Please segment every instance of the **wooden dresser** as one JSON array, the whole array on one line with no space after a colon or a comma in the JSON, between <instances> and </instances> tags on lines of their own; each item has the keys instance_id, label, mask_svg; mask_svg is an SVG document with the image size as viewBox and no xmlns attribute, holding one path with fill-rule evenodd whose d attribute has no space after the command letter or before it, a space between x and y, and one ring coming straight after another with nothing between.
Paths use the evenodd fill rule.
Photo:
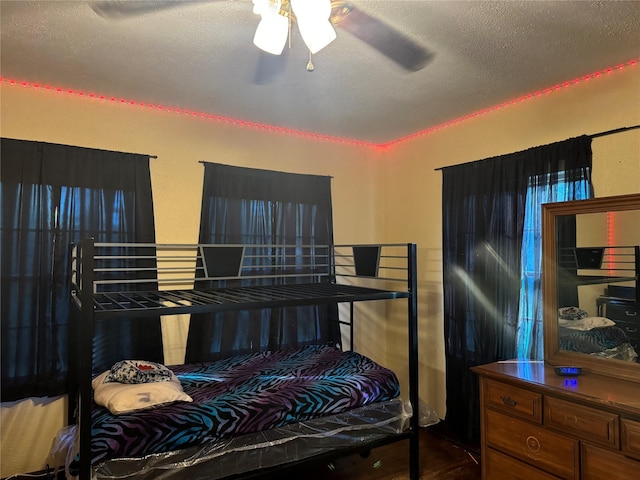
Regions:
<instances>
[{"instance_id":1,"label":"wooden dresser","mask_svg":"<svg viewBox=\"0 0 640 480\"><path fill-rule=\"evenodd\" d=\"M483 480L538 480L569 479L636 480L640 478L640 384L584 372L580 377L562 377L555 374L553 368L540 362L499 362L472 368L479 377L480 387L482 441L481 450Z\"/></svg>"}]
</instances>

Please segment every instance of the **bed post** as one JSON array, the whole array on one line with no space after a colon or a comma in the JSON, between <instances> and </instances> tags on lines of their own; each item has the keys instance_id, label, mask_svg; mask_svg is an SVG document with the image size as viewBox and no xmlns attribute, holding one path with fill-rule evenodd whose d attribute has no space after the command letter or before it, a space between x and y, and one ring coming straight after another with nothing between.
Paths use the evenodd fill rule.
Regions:
<instances>
[{"instance_id":1,"label":"bed post","mask_svg":"<svg viewBox=\"0 0 640 480\"><path fill-rule=\"evenodd\" d=\"M409 343L408 347L409 357L409 398L412 409L412 416L410 420L410 469L409 476L410 480L418 480L420 476L419 449L419 390L418 369L419 365L418 354L418 336L417 313L418 306L417 271L417 247L415 243L410 243L408 246L407 256L408 260L408 288L410 294L408 300L408 335Z\"/></svg>"},{"instance_id":2,"label":"bed post","mask_svg":"<svg viewBox=\"0 0 640 480\"><path fill-rule=\"evenodd\" d=\"M67 348L68 358L67 383L68 402L67 403L67 425L77 424L77 420L76 416L79 387L77 371L76 367L78 358L78 332L80 321L79 316L79 311L76 307L74 297L78 290L78 259L81 251L79 243L72 243L72 261L71 268L72 272L71 291L70 293L72 298L69 317L69 336Z\"/></svg>"},{"instance_id":3,"label":"bed post","mask_svg":"<svg viewBox=\"0 0 640 480\"><path fill-rule=\"evenodd\" d=\"M80 435L79 456L79 480L89 480L91 476L91 423L92 389L91 385L92 375L92 362L94 327L93 288L94 274L94 238L81 240L80 258L77 265L80 270L80 294L81 308L78 326L79 331L77 337L77 369L79 386L78 407L78 426Z\"/></svg>"}]
</instances>

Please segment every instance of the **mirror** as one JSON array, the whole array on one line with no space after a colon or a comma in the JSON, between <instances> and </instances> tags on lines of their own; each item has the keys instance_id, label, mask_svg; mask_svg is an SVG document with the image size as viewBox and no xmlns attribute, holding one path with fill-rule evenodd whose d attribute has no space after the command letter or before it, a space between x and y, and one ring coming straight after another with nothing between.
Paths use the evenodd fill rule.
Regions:
<instances>
[{"instance_id":1,"label":"mirror","mask_svg":"<svg viewBox=\"0 0 640 480\"><path fill-rule=\"evenodd\" d=\"M544 345L546 362L555 365L582 366L583 370L640 382L639 335L640 317L637 312L640 301L639 279L640 255L640 193L578 201L543 204L543 263Z\"/></svg>"}]
</instances>

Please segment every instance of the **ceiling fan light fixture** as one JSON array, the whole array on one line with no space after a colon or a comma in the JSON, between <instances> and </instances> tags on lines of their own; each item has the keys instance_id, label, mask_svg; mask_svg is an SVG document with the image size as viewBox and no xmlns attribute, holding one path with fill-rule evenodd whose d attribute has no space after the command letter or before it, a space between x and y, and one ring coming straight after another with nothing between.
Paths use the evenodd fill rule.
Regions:
<instances>
[{"instance_id":1,"label":"ceiling fan light fixture","mask_svg":"<svg viewBox=\"0 0 640 480\"><path fill-rule=\"evenodd\" d=\"M276 55L280 55L286 44L288 36L288 19L279 15L272 16L268 15L263 15L259 23L255 33L253 42L257 47L266 52Z\"/></svg>"},{"instance_id":2,"label":"ceiling fan light fixture","mask_svg":"<svg viewBox=\"0 0 640 480\"><path fill-rule=\"evenodd\" d=\"M336 32L329 20L331 13L331 0L291 0L291 6L295 14L301 36L311 53L315 54L336 39Z\"/></svg>"},{"instance_id":3,"label":"ceiling fan light fixture","mask_svg":"<svg viewBox=\"0 0 640 480\"><path fill-rule=\"evenodd\" d=\"M259 48L264 51L274 55L280 55L285 47L287 41L289 30L289 22L288 18L280 14L281 1L257 0L253 0L254 5L253 12L260 15L261 19L255 33L253 43Z\"/></svg>"}]
</instances>

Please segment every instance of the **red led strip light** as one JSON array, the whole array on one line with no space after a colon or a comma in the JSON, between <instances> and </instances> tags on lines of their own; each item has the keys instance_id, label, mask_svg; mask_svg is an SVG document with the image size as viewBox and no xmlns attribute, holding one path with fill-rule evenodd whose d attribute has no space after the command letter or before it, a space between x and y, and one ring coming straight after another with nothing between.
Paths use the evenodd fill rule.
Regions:
<instances>
[{"instance_id":1,"label":"red led strip light","mask_svg":"<svg viewBox=\"0 0 640 480\"><path fill-rule=\"evenodd\" d=\"M355 146L371 148L378 150L387 150L400 143L408 141L463 122L540 96L545 95L610 74L628 67L637 65L639 60L635 59L628 62L549 87L514 99L414 133L385 143L376 143L315 133L265 124L183 109L151 104L71 89L0 77L0 82L15 86L21 86L27 88L41 89L47 91L96 100L106 101L127 106L151 109L164 112L188 116L244 128L251 128L272 133L284 134L318 140L347 144Z\"/></svg>"},{"instance_id":2,"label":"red led strip light","mask_svg":"<svg viewBox=\"0 0 640 480\"><path fill-rule=\"evenodd\" d=\"M69 88L57 87L30 82L0 77L0 82L15 86L44 90L50 92L86 98L93 100L107 101L125 106L143 108L192 117L245 128L253 128L258 130L319 140L336 142L371 148L379 148L379 144L341 137L320 134L244 120L179 108L169 107L159 104L153 104L81 91Z\"/></svg>"},{"instance_id":3,"label":"red led strip light","mask_svg":"<svg viewBox=\"0 0 640 480\"><path fill-rule=\"evenodd\" d=\"M544 95L559 91L569 87L602 77L623 69L629 67L636 66L640 59L635 59L628 62L596 72L537 91L473 113L464 116L409 135L394 140L383 144L377 145L382 148L388 148L398 144L442 129L504 108L516 104Z\"/></svg>"}]
</instances>

